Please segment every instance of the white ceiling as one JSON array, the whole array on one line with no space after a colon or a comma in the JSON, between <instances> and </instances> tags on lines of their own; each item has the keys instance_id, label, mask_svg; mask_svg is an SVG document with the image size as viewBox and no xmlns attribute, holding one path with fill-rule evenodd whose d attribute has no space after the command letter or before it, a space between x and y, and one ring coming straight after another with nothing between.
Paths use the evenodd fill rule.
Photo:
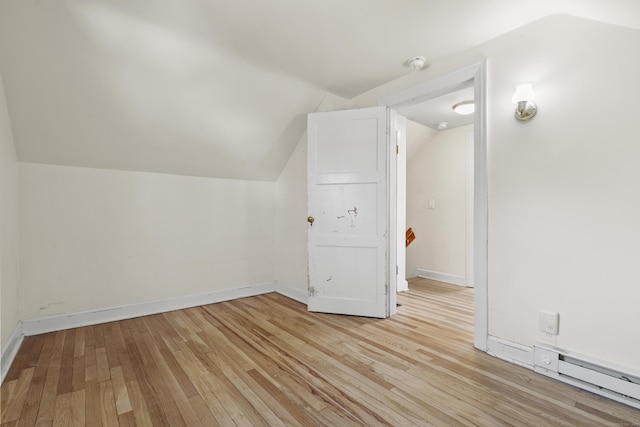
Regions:
<instances>
[{"instance_id":1,"label":"white ceiling","mask_svg":"<svg viewBox=\"0 0 640 427\"><path fill-rule=\"evenodd\" d=\"M404 107L395 108L397 112L406 118L435 130L443 130L438 128L438 125L441 121L447 123L446 129L450 129L474 123L474 114L465 115L461 115L454 112L453 106L459 102L470 101L474 101L474 90L473 85L465 88L453 91L433 99Z\"/></svg>"},{"instance_id":2,"label":"white ceiling","mask_svg":"<svg viewBox=\"0 0 640 427\"><path fill-rule=\"evenodd\" d=\"M640 0L537 0L531 3L508 0L305 0L181 0L90 0L1 0L0 5L0 66L18 155L20 161L230 178L275 180L305 129L305 114L314 111L328 92L348 99L412 71L404 63L410 57L421 54L432 64L552 13L563 13L640 29Z\"/></svg>"}]
</instances>

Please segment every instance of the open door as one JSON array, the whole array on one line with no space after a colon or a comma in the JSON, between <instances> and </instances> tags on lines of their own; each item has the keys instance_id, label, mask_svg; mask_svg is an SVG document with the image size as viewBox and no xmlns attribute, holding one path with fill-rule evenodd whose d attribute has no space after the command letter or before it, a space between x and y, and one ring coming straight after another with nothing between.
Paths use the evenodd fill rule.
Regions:
<instances>
[{"instance_id":1,"label":"open door","mask_svg":"<svg viewBox=\"0 0 640 427\"><path fill-rule=\"evenodd\" d=\"M397 122L395 112L385 107L308 114L308 227L309 311L386 318L395 313L397 270L396 154Z\"/></svg>"}]
</instances>

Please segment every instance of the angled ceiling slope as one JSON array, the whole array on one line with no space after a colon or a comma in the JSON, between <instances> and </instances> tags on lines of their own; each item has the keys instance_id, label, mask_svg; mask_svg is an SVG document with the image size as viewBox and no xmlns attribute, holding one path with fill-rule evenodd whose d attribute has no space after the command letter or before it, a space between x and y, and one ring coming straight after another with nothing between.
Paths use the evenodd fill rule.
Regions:
<instances>
[{"instance_id":1,"label":"angled ceiling slope","mask_svg":"<svg viewBox=\"0 0 640 427\"><path fill-rule=\"evenodd\" d=\"M431 64L552 13L566 13L640 29L640 2L633 0L541 0L525 3L503 0L442 2L438 0L357 0L346 2L339 0L206 1L202 0L135 2L121 0L82 2L59 0L5 0L0 3L0 64L19 160L29 162L242 179L275 180L306 127L305 113L314 111L328 92L348 99L412 71L404 63L410 56L424 55Z\"/></svg>"}]
</instances>

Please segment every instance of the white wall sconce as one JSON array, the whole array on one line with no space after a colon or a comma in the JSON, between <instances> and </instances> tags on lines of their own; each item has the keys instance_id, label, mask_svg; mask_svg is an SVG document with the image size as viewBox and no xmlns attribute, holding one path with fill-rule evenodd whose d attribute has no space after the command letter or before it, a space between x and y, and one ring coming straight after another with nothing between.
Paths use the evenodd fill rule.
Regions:
<instances>
[{"instance_id":1,"label":"white wall sconce","mask_svg":"<svg viewBox=\"0 0 640 427\"><path fill-rule=\"evenodd\" d=\"M520 121L525 121L529 120L535 116L537 112L537 106L533 101L535 97L531 83L517 84L516 90L512 98L512 102L516 105L515 118Z\"/></svg>"}]
</instances>

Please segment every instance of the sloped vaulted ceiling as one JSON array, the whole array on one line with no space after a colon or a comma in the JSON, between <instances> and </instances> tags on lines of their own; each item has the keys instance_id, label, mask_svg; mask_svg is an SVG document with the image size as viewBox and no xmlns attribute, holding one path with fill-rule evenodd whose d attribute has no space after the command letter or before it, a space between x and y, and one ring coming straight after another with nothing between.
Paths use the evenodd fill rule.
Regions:
<instances>
[{"instance_id":1,"label":"sloped vaulted ceiling","mask_svg":"<svg viewBox=\"0 0 640 427\"><path fill-rule=\"evenodd\" d=\"M306 127L306 114L315 110L327 92L347 99L410 72L403 62L413 55L424 55L430 63L462 51L549 14L563 12L640 29L640 2L633 0L541 0L526 3L507 0L346 0L186 0L180 1L158 0L0 0L0 64L19 161L241 179L275 180Z\"/></svg>"}]
</instances>

